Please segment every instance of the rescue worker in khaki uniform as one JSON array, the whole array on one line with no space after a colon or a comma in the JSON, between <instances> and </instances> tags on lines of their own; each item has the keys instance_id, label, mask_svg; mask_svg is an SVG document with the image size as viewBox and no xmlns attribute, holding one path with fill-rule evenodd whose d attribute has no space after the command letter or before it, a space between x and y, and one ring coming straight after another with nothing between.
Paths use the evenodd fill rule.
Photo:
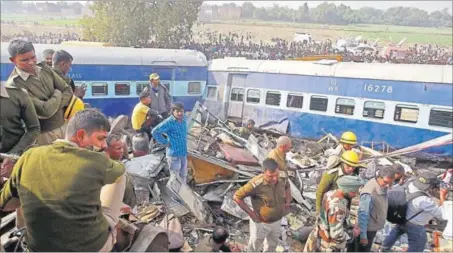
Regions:
<instances>
[{"instance_id":1,"label":"rescue worker in khaki uniform","mask_svg":"<svg viewBox=\"0 0 453 253\"><path fill-rule=\"evenodd\" d=\"M101 153L106 147L106 140L110 126L106 116L94 109L87 109L78 113L69 121L64 140L58 140L51 144L30 149L24 153L15 165L11 176L5 184L0 194L0 210L5 211L12 211L20 205L23 213L26 229L25 241L29 250L33 252L46 252L55 251L66 252L73 251L84 252L111 251L116 241L116 231L121 205L125 189L125 169L123 165L108 158L105 154Z\"/></svg>"},{"instance_id":2,"label":"rescue worker in khaki uniform","mask_svg":"<svg viewBox=\"0 0 453 253\"><path fill-rule=\"evenodd\" d=\"M75 96L81 100L85 96L86 90L86 84L83 85L79 87L80 86L75 86L73 79L68 76L68 74L72 66L73 56L64 50L59 50L53 54L52 63L52 67L55 72L70 86L73 92L74 96Z\"/></svg>"},{"instance_id":3,"label":"rescue worker in khaki uniform","mask_svg":"<svg viewBox=\"0 0 453 253\"><path fill-rule=\"evenodd\" d=\"M347 246L353 239L359 236L361 230L357 227L352 227L349 223L349 213L348 206L352 198L356 196L359 191L359 188L364 185L364 181L357 176L342 176L337 182L339 188L335 190L327 192L324 196L322 203L322 207L316 221L315 227L311 233L305 245L304 252L346 252Z\"/></svg>"},{"instance_id":4,"label":"rescue worker in khaki uniform","mask_svg":"<svg viewBox=\"0 0 453 253\"><path fill-rule=\"evenodd\" d=\"M290 151L292 147L292 143L290 138L286 136L280 136L277 141L277 145L274 149L269 152L268 157L276 161L277 163L282 177L287 177L288 175L288 167L286 159L286 154Z\"/></svg>"},{"instance_id":5,"label":"rescue worker in khaki uniform","mask_svg":"<svg viewBox=\"0 0 453 253\"><path fill-rule=\"evenodd\" d=\"M67 107L73 95L71 87L52 70L52 68L43 63L37 63L35 50L31 42L27 42L19 39L10 42L8 49L10 56L10 60L16 65L6 83L6 87L14 87L26 89L32 100L40 121L41 133L37 140L37 144L42 145L46 145L51 143L57 139L64 137L65 130L64 107Z\"/></svg>"},{"instance_id":6,"label":"rescue worker in khaki uniform","mask_svg":"<svg viewBox=\"0 0 453 253\"><path fill-rule=\"evenodd\" d=\"M40 127L38 118L32 101L25 90L11 87L6 88L4 84L0 84L0 124L2 135L2 141L0 147L0 153L6 153L20 155L24 152L24 150L33 144L40 133ZM13 159L5 158L1 164L1 171L0 176L8 178L11 174L14 163ZM24 122L25 127L22 126Z\"/></svg>"},{"instance_id":7,"label":"rescue worker in khaki uniform","mask_svg":"<svg viewBox=\"0 0 453 253\"><path fill-rule=\"evenodd\" d=\"M322 199L324 194L329 191L337 188L337 180L342 177L346 175L358 175L358 167L362 166L359 162L359 156L356 152L352 151L345 151L341 156L339 164L335 167L324 172L322 176L321 180L316 192L316 212L319 213L321 206Z\"/></svg>"},{"instance_id":8,"label":"rescue worker in khaki uniform","mask_svg":"<svg viewBox=\"0 0 453 253\"><path fill-rule=\"evenodd\" d=\"M289 208L291 198L286 197L290 195L290 186L287 177L280 177L278 164L272 159L268 158L263 161L264 172L252 179L235 193L233 199L250 217L250 237L247 252L259 252L264 242L264 252L275 252L278 242L280 234L281 220ZM251 197L253 210L245 203L244 198Z\"/></svg>"}]
</instances>

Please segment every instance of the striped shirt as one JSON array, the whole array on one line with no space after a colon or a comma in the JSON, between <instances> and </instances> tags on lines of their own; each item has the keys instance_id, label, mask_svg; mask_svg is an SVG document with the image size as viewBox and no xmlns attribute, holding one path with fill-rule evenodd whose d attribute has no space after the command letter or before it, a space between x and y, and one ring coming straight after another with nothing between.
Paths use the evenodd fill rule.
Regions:
<instances>
[{"instance_id":1,"label":"striped shirt","mask_svg":"<svg viewBox=\"0 0 453 253\"><path fill-rule=\"evenodd\" d=\"M172 115L158 125L152 130L152 136L157 142L165 145L169 145L167 152L167 156L182 157L187 155L187 124L185 116L181 122L177 121L175 117ZM163 136L163 133L167 135L168 139Z\"/></svg>"}]
</instances>

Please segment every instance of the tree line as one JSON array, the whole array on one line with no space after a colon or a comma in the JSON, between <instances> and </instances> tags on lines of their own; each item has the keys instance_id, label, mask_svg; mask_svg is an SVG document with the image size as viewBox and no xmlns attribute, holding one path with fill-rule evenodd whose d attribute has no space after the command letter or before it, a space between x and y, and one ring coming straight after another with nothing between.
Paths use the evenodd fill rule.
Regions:
<instances>
[{"instance_id":1,"label":"tree line","mask_svg":"<svg viewBox=\"0 0 453 253\"><path fill-rule=\"evenodd\" d=\"M270 8L256 7L251 2L246 2L241 6L237 6L233 3L223 5L222 7L237 7L241 8L241 12L240 17L244 19L254 19L266 21L281 21L292 22L311 23L334 24L340 25L353 24L378 24L408 26L431 27L452 27L452 17L447 8L429 13L427 11L411 7L393 7L386 10L382 10L369 7L364 7L357 10L343 4L338 5L325 2L313 8L309 8L306 2L297 9L293 9L276 5Z\"/></svg>"}]
</instances>

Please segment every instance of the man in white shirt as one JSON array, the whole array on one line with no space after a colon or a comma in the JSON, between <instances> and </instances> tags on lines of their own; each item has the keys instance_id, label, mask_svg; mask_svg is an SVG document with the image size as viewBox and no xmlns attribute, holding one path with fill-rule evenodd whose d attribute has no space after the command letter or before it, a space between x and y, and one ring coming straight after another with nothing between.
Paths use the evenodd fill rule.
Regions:
<instances>
[{"instance_id":1,"label":"man in white shirt","mask_svg":"<svg viewBox=\"0 0 453 253\"><path fill-rule=\"evenodd\" d=\"M405 233L407 234L409 247L407 252L422 252L424 251L427 240L425 225L427 225L431 219L435 218L443 220L442 206L448 195L448 189L440 189L440 201L438 206L427 192L433 189L439 187L437 176L433 173L429 172L425 172L420 174L416 179L409 183L408 188L408 193L410 194L421 191L426 193L426 195L420 196L415 198L408 203L407 213L406 216L409 220L406 224L402 225L397 224L383 242L382 247L382 251L391 251L392 247L398 238Z\"/></svg>"}]
</instances>

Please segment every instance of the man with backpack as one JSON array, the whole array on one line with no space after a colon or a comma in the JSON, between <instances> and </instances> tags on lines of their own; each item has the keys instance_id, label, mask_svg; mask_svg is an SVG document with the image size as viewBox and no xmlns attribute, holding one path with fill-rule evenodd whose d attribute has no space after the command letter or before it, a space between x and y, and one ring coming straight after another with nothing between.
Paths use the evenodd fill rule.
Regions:
<instances>
[{"instance_id":1,"label":"man with backpack","mask_svg":"<svg viewBox=\"0 0 453 253\"><path fill-rule=\"evenodd\" d=\"M377 231L383 229L386 221L388 207L387 190L392 184L395 177L395 174L393 170L390 166L385 166L379 170L377 177L372 179L367 182L361 191L358 214L360 233L360 238L357 238L358 244L358 249L355 251L364 252L370 252Z\"/></svg>"},{"instance_id":2,"label":"man with backpack","mask_svg":"<svg viewBox=\"0 0 453 253\"><path fill-rule=\"evenodd\" d=\"M430 172L425 172L420 174L417 178L407 184L407 186L393 188L388 192L388 196L389 207L387 217L388 221L396 224L382 244L382 251L390 251L395 242L402 234L406 233L408 237L408 243L409 245L408 252L423 252L427 241L426 231L425 227L432 218L443 219L442 206L447 197L448 193L448 189L440 189L440 201L438 206L432 199L428 192L439 187L439 182L436 175Z\"/></svg>"}]
</instances>

